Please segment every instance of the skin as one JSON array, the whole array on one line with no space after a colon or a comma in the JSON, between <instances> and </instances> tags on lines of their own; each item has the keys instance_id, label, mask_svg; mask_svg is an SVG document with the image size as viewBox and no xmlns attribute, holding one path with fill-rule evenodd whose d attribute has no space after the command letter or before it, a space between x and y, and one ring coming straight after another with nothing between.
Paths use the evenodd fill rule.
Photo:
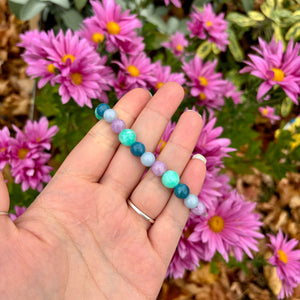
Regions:
<instances>
[{"instance_id":1,"label":"skin","mask_svg":"<svg viewBox=\"0 0 300 300\"><path fill-rule=\"evenodd\" d=\"M189 215L189 210L184 206L183 201L174 196L171 189L165 188L157 177L150 171L143 177L145 169L136 157L130 154L129 148L119 144L117 135L112 132L109 124L102 120L95 125L78 145L71 152L49 183L23 215L13 222L6 216L0 216L0 262L1 270L0 291L1 299L90 299L156 299L159 292L169 264ZM147 151L154 151L169 120L182 100L184 93L182 87L175 83L166 83L153 97L144 89L134 89L121 98L114 108L129 128L136 132L137 139L145 144ZM200 160L190 158L202 127L202 120L199 114L193 111L186 111L181 117L169 141L158 158L166 163L169 168L179 173L182 182L189 185L191 193L199 194L205 175L205 164ZM9 196L1 174L0 179L0 211L9 211ZM142 211L156 220L152 225L133 210L127 203L128 197Z\"/></svg>"}]
</instances>

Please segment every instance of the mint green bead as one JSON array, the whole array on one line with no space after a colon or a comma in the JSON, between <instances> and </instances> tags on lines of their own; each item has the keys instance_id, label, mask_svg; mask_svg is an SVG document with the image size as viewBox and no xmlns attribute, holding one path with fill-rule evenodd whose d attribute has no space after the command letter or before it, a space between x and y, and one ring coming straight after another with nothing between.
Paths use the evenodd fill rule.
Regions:
<instances>
[{"instance_id":1,"label":"mint green bead","mask_svg":"<svg viewBox=\"0 0 300 300\"><path fill-rule=\"evenodd\" d=\"M169 188L173 188L178 185L180 180L179 176L176 172L172 170L167 170L162 176L162 183L165 187Z\"/></svg>"},{"instance_id":2,"label":"mint green bead","mask_svg":"<svg viewBox=\"0 0 300 300\"><path fill-rule=\"evenodd\" d=\"M127 146L131 146L136 140L136 135L134 131L130 129L125 129L121 131L119 135L119 140L123 145Z\"/></svg>"}]
</instances>

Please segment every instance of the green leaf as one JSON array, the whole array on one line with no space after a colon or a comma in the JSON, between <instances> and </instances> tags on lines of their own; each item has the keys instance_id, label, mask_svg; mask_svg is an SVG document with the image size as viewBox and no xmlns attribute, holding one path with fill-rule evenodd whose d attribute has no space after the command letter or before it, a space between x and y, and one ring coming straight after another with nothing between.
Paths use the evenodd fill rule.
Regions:
<instances>
[{"instance_id":1,"label":"green leaf","mask_svg":"<svg viewBox=\"0 0 300 300\"><path fill-rule=\"evenodd\" d=\"M23 7L20 12L20 19L23 20L28 20L32 18L41 12L47 5L47 3L38 1L39 0L29 0Z\"/></svg>"},{"instance_id":2,"label":"green leaf","mask_svg":"<svg viewBox=\"0 0 300 300\"><path fill-rule=\"evenodd\" d=\"M208 42L209 41L204 41L204 43L203 41L199 47L198 47L196 51L196 55L198 55L201 59L205 59L208 56L212 49L212 43Z\"/></svg>"},{"instance_id":3,"label":"green leaf","mask_svg":"<svg viewBox=\"0 0 300 300\"><path fill-rule=\"evenodd\" d=\"M244 58L244 54L241 48L234 31L232 29L228 28L228 35L229 43L228 47L229 47L231 53L236 61L239 62L243 60Z\"/></svg>"},{"instance_id":4,"label":"green leaf","mask_svg":"<svg viewBox=\"0 0 300 300\"><path fill-rule=\"evenodd\" d=\"M270 6L266 3L268 2L264 2L260 7L261 10L263 14L267 17L271 19L271 15L273 10L273 6Z\"/></svg>"},{"instance_id":5,"label":"green leaf","mask_svg":"<svg viewBox=\"0 0 300 300\"><path fill-rule=\"evenodd\" d=\"M231 22L236 24L241 27L248 27L252 26L256 24L256 21L242 14L236 12L232 12L227 15L226 19Z\"/></svg>"},{"instance_id":6,"label":"green leaf","mask_svg":"<svg viewBox=\"0 0 300 300\"><path fill-rule=\"evenodd\" d=\"M281 105L281 113L282 117L287 117L289 115L293 108L294 103L293 102L289 97L286 97L283 101Z\"/></svg>"},{"instance_id":7,"label":"green leaf","mask_svg":"<svg viewBox=\"0 0 300 300\"><path fill-rule=\"evenodd\" d=\"M63 21L67 27L75 31L79 29L81 24L83 20L83 18L80 14L79 12L74 9L69 9L71 10L66 11L62 16Z\"/></svg>"},{"instance_id":8,"label":"green leaf","mask_svg":"<svg viewBox=\"0 0 300 300\"><path fill-rule=\"evenodd\" d=\"M274 31L274 35L276 42L281 41L283 45L284 50L286 46L286 44L284 37L283 39L282 31L281 27L275 23L272 23L272 27Z\"/></svg>"},{"instance_id":9,"label":"green leaf","mask_svg":"<svg viewBox=\"0 0 300 300\"><path fill-rule=\"evenodd\" d=\"M81 10L87 3L88 0L74 0L75 6L77 10Z\"/></svg>"},{"instance_id":10,"label":"green leaf","mask_svg":"<svg viewBox=\"0 0 300 300\"><path fill-rule=\"evenodd\" d=\"M261 13L257 11L255 11L251 10L253 11L248 11L248 15L251 19L255 21L260 22L265 20L265 16Z\"/></svg>"},{"instance_id":11,"label":"green leaf","mask_svg":"<svg viewBox=\"0 0 300 300\"><path fill-rule=\"evenodd\" d=\"M11 11L19 20L20 18L21 11L23 7L23 4L19 4L11 1L8 1L8 4Z\"/></svg>"},{"instance_id":12,"label":"green leaf","mask_svg":"<svg viewBox=\"0 0 300 300\"><path fill-rule=\"evenodd\" d=\"M220 270L217 262L215 261L211 261L210 264L210 273L212 274L216 274L217 276L220 272Z\"/></svg>"},{"instance_id":13,"label":"green leaf","mask_svg":"<svg viewBox=\"0 0 300 300\"><path fill-rule=\"evenodd\" d=\"M12 3L21 4L23 5L27 3L29 0L8 0L8 4Z\"/></svg>"},{"instance_id":14,"label":"green leaf","mask_svg":"<svg viewBox=\"0 0 300 300\"><path fill-rule=\"evenodd\" d=\"M300 37L300 22L295 23L292 27L291 25L290 29L287 32L285 36L286 40L291 40L289 39L294 38L294 40L298 40Z\"/></svg>"},{"instance_id":15,"label":"green leaf","mask_svg":"<svg viewBox=\"0 0 300 300\"><path fill-rule=\"evenodd\" d=\"M43 1L47 1L62 7L66 9L69 9L70 8L70 4L68 0L41 0Z\"/></svg>"},{"instance_id":16,"label":"green leaf","mask_svg":"<svg viewBox=\"0 0 300 300\"><path fill-rule=\"evenodd\" d=\"M244 8L247 13L248 11L253 9L254 1L255 0L242 0L242 3Z\"/></svg>"}]
</instances>

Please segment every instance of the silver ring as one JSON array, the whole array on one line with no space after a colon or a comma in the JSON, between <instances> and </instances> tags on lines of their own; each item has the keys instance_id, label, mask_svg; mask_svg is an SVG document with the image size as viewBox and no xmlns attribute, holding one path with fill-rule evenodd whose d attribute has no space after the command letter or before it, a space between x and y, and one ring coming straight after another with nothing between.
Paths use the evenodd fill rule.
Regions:
<instances>
[{"instance_id":1,"label":"silver ring","mask_svg":"<svg viewBox=\"0 0 300 300\"><path fill-rule=\"evenodd\" d=\"M0 215L8 215L8 212L0 211Z\"/></svg>"},{"instance_id":2,"label":"silver ring","mask_svg":"<svg viewBox=\"0 0 300 300\"><path fill-rule=\"evenodd\" d=\"M129 198L127 201L131 208L141 216L152 224L156 221L155 220L151 218L144 213L135 206Z\"/></svg>"}]
</instances>

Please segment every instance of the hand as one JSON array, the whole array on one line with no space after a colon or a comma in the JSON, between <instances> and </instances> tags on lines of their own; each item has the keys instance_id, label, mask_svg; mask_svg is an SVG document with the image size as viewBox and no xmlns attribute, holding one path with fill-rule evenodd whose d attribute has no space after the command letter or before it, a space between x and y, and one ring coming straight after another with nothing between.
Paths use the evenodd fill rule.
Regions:
<instances>
[{"instance_id":1,"label":"hand","mask_svg":"<svg viewBox=\"0 0 300 300\"><path fill-rule=\"evenodd\" d=\"M119 143L117 134L113 133L109 124L102 119L89 132L69 155L46 187L23 215L13 222L7 217L0 215L0 262L1 270L0 291L1 299L98 299L155 299L159 292L169 264L190 212L173 193L162 185L161 180L150 171L143 177L145 170L138 158L132 155L129 148ZM115 106L118 116L125 121L127 128L131 128L136 132L137 140L144 143L147 151L154 151L168 122L183 98L183 90L177 83L166 83L152 98L146 90L135 89L123 96ZM182 114L170 139L160 154L159 159L165 162L169 168L180 174L181 182L187 183L192 194L199 194L205 175L205 164L200 160L190 159L202 126L201 116L193 111L187 111ZM10 200L2 177L0 184L0 210L8 210ZM142 211L156 221L152 224L134 211L127 203L128 197Z\"/></svg>"}]
</instances>

